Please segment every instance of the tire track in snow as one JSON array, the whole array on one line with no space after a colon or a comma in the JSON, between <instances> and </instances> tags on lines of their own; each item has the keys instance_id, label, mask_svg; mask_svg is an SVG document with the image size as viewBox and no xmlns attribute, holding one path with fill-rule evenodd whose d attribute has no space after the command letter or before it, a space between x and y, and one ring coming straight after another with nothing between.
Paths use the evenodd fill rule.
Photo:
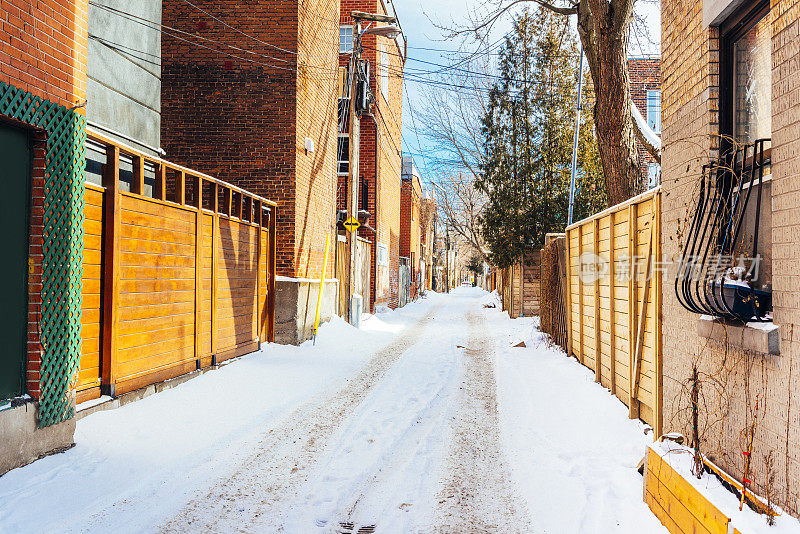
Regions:
<instances>
[{"instance_id":1,"label":"tire track in snow","mask_svg":"<svg viewBox=\"0 0 800 534\"><path fill-rule=\"evenodd\" d=\"M277 524L292 532L307 532L317 526L321 532L337 531L340 523L354 525L353 532L364 526L375 526L377 532L407 532L428 531L431 524L443 461L448 449L449 423L455 413L461 376L460 350L456 350L456 340L462 344L467 332L462 303L450 304L437 312L436 321L386 374L378 385L328 442L309 479L282 517L274 519L265 531L274 531Z\"/></svg>"},{"instance_id":2,"label":"tire track in snow","mask_svg":"<svg viewBox=\"0 0 800 534\"><path fill-rule=\"evenodd\" d=\"M193 499L177 514L159 528L161 532L209 531L216 532L253 532L267 518L277 515L286 502L306 480L329 438L370 392L392 365L410 348L419 342L422 333L441 306L436 306L430 310L416 323L400 334L398 338L382 349L342 388L321 403L301 407L283 424L268 431L255 453L226 479L220 480L205 494Z\"/></svg>"},{"instance_id":3,"label":"tire track in snow","mask_svg":"<svg viewBox=\"0 0 800 534\"><path fill-rule=\"evenodd\" d=\"M438 499L437 519L430 531L445 533L529 532L533 530L527 511L511 480L501 447L493 343L484 318L479 312L467 311L467 320L471 333L464 352L465 370L460 409L453 423L452 443L447 472Z\"/></svg>"}]
</instances>

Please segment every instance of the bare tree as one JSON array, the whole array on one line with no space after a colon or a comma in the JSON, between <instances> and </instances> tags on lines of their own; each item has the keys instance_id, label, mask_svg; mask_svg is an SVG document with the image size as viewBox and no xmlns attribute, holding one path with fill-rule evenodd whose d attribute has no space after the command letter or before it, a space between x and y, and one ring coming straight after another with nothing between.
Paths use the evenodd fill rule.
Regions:
<instances>
[{"instance_id":1,"label":"bare tree","mask_svg":"<svg viewBox=\"0 0 800 534\"><path fill-rule=\"evenodd\" d=\"M424 160L429 177L435 185L435 195L439 216L453 237L457 236L482 258L487 258L481 235L478 218L487 200L485 194L474 188L475 176L479 173L483 155L483 136L481 130L481 119L485 114L488 101L486 97L491 87L493 79L490 73L493 63L488 49L480 49L452 63L435 74L435 82L424 84L425 107L417 116L429 144L434 147L431 153L425 153Z\"/></svg>"},{"instance_id":2,"label":"bare tree","mask_svg":"<svg viewBox=\"0 0 800 534\"><path fill-rule=\"evenodd\" d=\"M576 15L578 31L587 60L596 97L593 108L593 115L601 160L607 186L609 202L613 204L626 200L640 191L643 180L639 171L636 144L637 137L642 140L645 147L660 162L660 142L644 122L636 122L633 115L627 58L632 25L639 23L634 16L634 0L555 0L551 3L546 0L487 0L488 11L471 15L469 24L449 28L451 37L473 34L479 41L484 42L494 26L510 10L522 4L535 4L564 16Z\"/></svg>"},{"instance_id":3,"label":"bare tree","mask_svg":"<svg viewBox=\"0 0 800 534\"><path fill-rule=\"evenodd\" d=\"M463 173L440 177L437 181L441 193L436 196L437 207L452 238L459 238L475 251L482 259L486 260L487 255L484 247L479 224L479 216L483 209L486 202L486 196L474 187L474 176Z\"/></svg>"}]
</instances>

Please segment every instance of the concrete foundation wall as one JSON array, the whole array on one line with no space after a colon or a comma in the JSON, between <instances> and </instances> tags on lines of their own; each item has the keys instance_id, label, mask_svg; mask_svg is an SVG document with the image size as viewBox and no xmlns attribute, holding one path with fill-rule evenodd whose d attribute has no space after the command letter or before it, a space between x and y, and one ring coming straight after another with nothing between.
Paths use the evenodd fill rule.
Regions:
<instances>
[{"instance_id":1,"label":"concrete foundation wall","mask_svg":"<svg viewBox=\"0 0 800 534\"><path fill-rule=\"evenodd\" d=\"M282 344L298 344L310 339L312 335L319 288L319 281L301 280L276 280L275 316L275 342ZM320 324L328 321L336 314L338 306L338 279L326 279L323 294L323 302L320 314Z\"/></svg>"},{"instance_id":2,"label":"concrete foundation wall","mask_svg":"<svg viewBox=\"0 0 800 534\"><path fill-rule=\"evenodd\" d=\"M75 427L75 418L71 419L65 422L42 429L37 429L37 421L38 403L28 403L1 411L0 412L0 476L12 469L26 465L50 453L72 446Z\"/></svg>"}]
</instances>

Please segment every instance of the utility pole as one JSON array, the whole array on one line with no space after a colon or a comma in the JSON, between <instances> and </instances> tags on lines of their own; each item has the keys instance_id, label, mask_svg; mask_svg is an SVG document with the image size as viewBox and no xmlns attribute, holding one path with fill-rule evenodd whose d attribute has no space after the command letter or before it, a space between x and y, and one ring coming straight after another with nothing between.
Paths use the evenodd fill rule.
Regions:
<instances>
[{"instance_id":1,"label":"utility pole","mask_svg":"<svg viewBox=\"0 0 800 534\"><path fill-rule=\"evenodd\" d=\"M353 49L350 60L350 95L349 118L349 153L347 219L358 219L360 125L359 110L357 103L361 96L358 91L358 85L361 78L361 43L363 35L370 34L390 38L394 38L401 33L400 28L394 25L396 21L394 17L353 11L351 15L354 21L353 28ZM347 292L349 296L349 323L359 328L362 296L355 293L356 281L357 251L358 233L356 229L347 233L347 245L349 257L349 268ZM362 31L361 24L363 20L386 23L390 25L378 27L374 26ZM368 87L370 79L363 80Z\"/></svg>"},{"instance_id":2,"label":"utility pole","mask_svg":"<svg viewBox=\"0 0 800 534\"><path fill-rule=\"evenodd\" d=\"M450 253L451 247L449 231L449 224L446 228L446 251L445 249L446 257L445 280L446 290L448 294L450 291Z\"/></svg>"},{"instance_id":3,"label":"utility pole","mask_svg":"<svg viewBox=\"0 0 800 534\"><path fill-rule=\"evenodd\" d=\"M568 225L572 224L573 220L573 216L576 180L577 157L579 136L581 109L583 61L583 46L581 46L579 65L579 72L578 87L576 109L576 116L574 134L574 139L572 161L571 177L569 195Z\"/></svg>"},{"instance_id":4,"label":"utility pole","mask_svg":"<svg viewBox=\"0 0 800 534\"><path fill-rule=\"evenodd\" d=\"M360 77L361 19L355 18L353 28L353 50L350 60L350 94L349 117L349 133L348 137L349 147L348 190L347 219L358 218L359 168L360 120L357 115L358 83ZM356 281L357 247L358 231L347 231L347 244L349 260L348 286L349 304L349 322L356 326L360 321L357 316L356 301L361 296L355 294Z\"/></svg>"}]
</instances>

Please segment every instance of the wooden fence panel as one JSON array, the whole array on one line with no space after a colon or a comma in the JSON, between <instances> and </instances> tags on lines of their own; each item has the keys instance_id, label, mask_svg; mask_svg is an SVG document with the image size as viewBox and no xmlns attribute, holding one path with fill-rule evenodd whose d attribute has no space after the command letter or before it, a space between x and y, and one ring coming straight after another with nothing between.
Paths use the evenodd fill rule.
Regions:
<instances>
[{"instance_id":1,"label":"wooden fence panel","mask_svg":"<svg viewBox=\"0 0 800 534\"><path fill-rule=\"evenodd\" d=\"M567 263L566 246L566 239L564 234L546 234L545 243L540 253L539 301L540 307L540 329L545 333L549 334L554 343L566 351L568 350L568 330L567 323L569 306L566 283Z\"/></svg>"},{"instance_id":2,"label":"wooden fence panel","mask_svg":"<svg viewBox=\"0 0 800 534\"><path fill-rule=\"evenodd\" d=\"M275 204L208 176L142 154L93 133L90 141L105 148L107 161L103 164L103 187L86 185L84 274L83 281L83 348L76 389L79 402L105 394L117 395L258 349L259 342L273 339ZM134 160L138 169L130 192L120 192L119 159L121 153ZM142 195L145 168L155 174L154 197Z\"/></svg>"},{"instance_id":3,"label":"wooden fence panel","mask_svg":"<svg viewBox=\"0 0 800 534\"><path fill-rule=\"evenodd\" d=\"M570 353L595 372L596 380L609 389L630 408L631 417L638 417L660 430L661 381L660 310L660 275L653 266L661 249L658 227L660 212L660 187L650 191L567 228L569 313Z\"/></svg>"},{"instance_id":4,"label":"wooden fence panel","mask_svg":"<svg viewBox=\"0 0 800 534\"><path fill-rule=\"evenodd\" d=\"M216 276L217 289L215 310L217 314L213 334L216 340L215 349L219 354L217 360L221 361L235 355L235 350L250 344L257 344L257 307L258 227L249 223L232 219L225 216L218 216L216 229L220 235L215 252L219 263Z\"/></svg>"},{"instance_id":5,"label":"wooden fence panel","mask_svg":"<svg viewBox=\"0 0 800 534\"><path fill-rule=\"evenodd\" d=\"M102 350L101 339L102 317L101 303L102 299L103 192L103 188L92 184L87 184L85 194L84 221L84 258L82 284L82 345L79 375L76 390L78 403L100 397L101 373L100 363Z\"/></svg>"},{"instance_id":6,"label":"wooden fence panel","mask_svg":"<svg viewBox=\"0 0 800 534\"><path fill-rule=\"evenodd\" d=\"M123 192L120 201L120 278L119 286L116 373L117 388L121 390L137 389L153 379L147 375L157 374L162 379L196 369L194 348L195 322L195 213L185 207L164 205L160 202ZM169 265L168 276L159 268L163 265Z\"/></svg>"}]
</instances>

